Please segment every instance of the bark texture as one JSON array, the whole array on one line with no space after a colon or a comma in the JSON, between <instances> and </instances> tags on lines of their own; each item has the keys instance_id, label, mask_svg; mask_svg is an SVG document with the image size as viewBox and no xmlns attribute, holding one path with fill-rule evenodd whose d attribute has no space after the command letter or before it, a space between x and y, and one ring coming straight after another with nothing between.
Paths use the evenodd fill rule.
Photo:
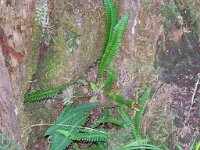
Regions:
<instances>
[{"instance_id":1,"label":"bark texture","mask_svg":"<svg viewBox=\"0 0 200 150\"><path fill-rule=\"evenodd\" d=\"M0 113L0 132L1 132L8 136L7 138L12 139L18 143L22 144L21 141L21 134L19 126L19 124L16 113L18 111L14 101L13 92L11 86L8 70L5 64L5 58L3 54L2 48L0 48L0 108L1 106Z\"/></svg>"}]
</instances>

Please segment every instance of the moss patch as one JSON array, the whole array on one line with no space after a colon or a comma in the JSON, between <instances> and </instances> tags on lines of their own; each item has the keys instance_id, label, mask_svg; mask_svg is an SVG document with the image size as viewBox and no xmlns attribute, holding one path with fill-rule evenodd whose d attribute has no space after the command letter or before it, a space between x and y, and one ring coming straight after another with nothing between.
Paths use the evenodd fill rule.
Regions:
<instances>
[{"instance_id":1,"label":"moss patch","mask_svg":"<svg viewBox=\"0 0 200 150\"><path fill-rule=\"evenodd\" d=\"M101 12L101 8L94 7L95 4L101 2L81 2L77 1L69 2L63 1L65 2L59 2L57 3L53 2L49 5L54 5L54 12L50 16L50 23L51 29L49 29L49 33L50 45L48 46L47 53L44 59L39 62L37 73L37 79L36 88L45 89L50 87L48 86L57 86L62 85L78 77L82 73L98 59L101 53L101 46L103 42L103 33L101 28L105 27L103 25L103 21ZM92 9L98 9L94 11Z\"/></svg>"}]
</instances>

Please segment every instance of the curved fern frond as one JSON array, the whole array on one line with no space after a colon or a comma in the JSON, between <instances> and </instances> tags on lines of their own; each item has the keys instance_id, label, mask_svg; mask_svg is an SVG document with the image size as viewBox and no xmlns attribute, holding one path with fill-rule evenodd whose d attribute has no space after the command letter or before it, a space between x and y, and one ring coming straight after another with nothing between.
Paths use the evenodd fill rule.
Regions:
<instances>
[{"instance_id":1,"label":"curved fern frond","mask_svg":"<svg viewBox=\"0 0 200 150\"><path fill-rule=\"evenodd\" d=\"M121 150L136 150L134 149L138 150L142 149L155 150L162 150L160 148L154 145L148 144L148 140L146 139L140 139L138 140L133 140L127 144L123 146L122 146Z\"/></svg>"},{"instance_id":2,"label":"curved fern frond","mask_svg":"<svg viewBox=\"0 0 200 150\"><path fill-rule=\"evenodd\" d=\"M63 85L64 86L55 87L45 90L40 90L28 93L24 95L24 98L25 102L31 102L38 101L50 98L56 95L61 93L65 90L70 86L74 84L74 82L70 82L70 83Z\"/></svg>"},{"instance_id":3,"label":"curved fern frond","mask_svg":"<svg viewBox=\"0 0 200 150\"><path fill-rule=\"evenodd\" d=\"M98 73L98 76L101 77L103 75L104 69L108 68L116 56L121 46L121 43L126 26L128 22L129 14L129 13L127 14L121 18L121 19L115 26L113 30L112 37L109 41L104 54L103 55L101 60L100 61Z\"/></svg>"},{"instance_id":4,"label":"curved fern frond","mask_svg":"<svg viewBox=\"0 0 200 150\"><path fill-rule=\"evenodd\" d=\"M133 136L133 137L137 136L135 134L135 126L132 120L128 114L124 112L122 105L119 109L119 113L123 119L126 124L125 123L125 127L131 127Z\"/></svg>"},{"instance_id":5,"label":"curved fern frond","mask_svg":"<svg viewBox=\"0 0 200 150\"><path fill-rule=\"evenodd\" d=\"M152 89L152 87L148 87L145 91L139 102L141 106L140 110L138 111L136 111L136 116L135 114L134 122L136 138L142 137L140 135L141 133L140 128L142 116L146 106L147 101L151 93Z\"/></svg>"},{"instance_id":6,"label":"curved fern frond","mask_svg":"<svg viewBox=\"0 0 200 150\"><path fill-rule=\"evenodd\" d=\"M151 150L163 150L158 147L154 145L148 144L135 144L133 145L126 146L120 149L123 150L138 150L142 149Z\"/></svg>"},{"instance_id":7,"label":"curved fern frond","mask_svg":"<svg viewBox=\"0 0 200 150\"><path fill-rule=\"evenodd\" d=\"M118 20L118 13L115 6L114 2L111 0L104 0L105 9L106 21L106 33L104 45L102 51L103 49L103 53L104 53L109 41L111 38L114 26L115 26Z\"/></svg>"},{"instance_id":8,"label":"curved fern frond","mask_svg":"<svg viewBox=\"0 0 200 150\"><path fill-rule=\"evenodd\" d=\"M101 124L106 123L111 123L118 126L124 126L124 122L119 118L114 117L110 116L106 118L102 118L96 121L92 126L92 128L96 128L97 127Z\"/></svg>"}]
</instances>

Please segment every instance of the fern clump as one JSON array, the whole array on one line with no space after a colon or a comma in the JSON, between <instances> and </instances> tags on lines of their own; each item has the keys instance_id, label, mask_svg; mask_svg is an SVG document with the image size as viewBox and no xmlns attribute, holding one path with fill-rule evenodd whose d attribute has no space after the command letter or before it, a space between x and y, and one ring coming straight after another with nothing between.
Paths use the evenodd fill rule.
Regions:
<instances>
[{"instance_id":1,"label":"fern clump","mask_svg":"<svg viewBox=\"0 0 200 150\"><path fill-rule=\"evenodd\" d=\"M90 114L90 111L98 107L99 104L97 103L84 103L86 104L81 104L77 106L75 104L71 104L67 106L57 118L56 122L45 132L45 136L51 136L51 149L54 150L59 150L64 149L70 145L75 137L71 135L78 135L82 128L85 124ZM93 140L94 136L91 136L91 141ZM83 136L84 136L83 132L82 135ZM89 137L88 140L90 140Z\"/></svg>"}]
</instances>

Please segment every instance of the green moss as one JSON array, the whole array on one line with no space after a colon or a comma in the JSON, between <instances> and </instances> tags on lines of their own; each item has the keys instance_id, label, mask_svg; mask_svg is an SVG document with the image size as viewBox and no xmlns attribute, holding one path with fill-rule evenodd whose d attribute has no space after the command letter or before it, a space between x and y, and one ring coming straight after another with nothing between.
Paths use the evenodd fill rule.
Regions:
<instances>
[{"instance_id":1,"label":"green moss","mask_svg":"<svg viewBox=\"0 0 200 150\"><path fill-rule=\"evenodd\" d=\"M77 42L80 34L78 28L73 23L63 19L64 20L60 20L60 22L58 25L57 33L55 37L51 39L51 41L48 49L47 56L44 61L40 63L39 69L40 71L38 72L39 76L39 80L38 85L41 88L45 88L49 86L53 80L56 81L60 80L59 78L64 76L67 72L69 72L68 64L66 63L69 63L68 58L73 57L73 53L75 53L78 48L78 46Z\"/></svg>"},{"instance_id":2,"label":"green moss","mask_svg":"<svg viewBox=\"0 0 200 150\"><path fill-rule=\"evenodd\" d=\"M42 31L41 27L36 24L36 22L31 23L33 24L32 31L33 34L30 41L31 41L31 43L27 43L28 46L29 44L28 49L27 66L28 81L29 80L31 80L34 73L36 73L38 64L39 54L39 49L42 37Z\"/></svg>"}]
</instances>

